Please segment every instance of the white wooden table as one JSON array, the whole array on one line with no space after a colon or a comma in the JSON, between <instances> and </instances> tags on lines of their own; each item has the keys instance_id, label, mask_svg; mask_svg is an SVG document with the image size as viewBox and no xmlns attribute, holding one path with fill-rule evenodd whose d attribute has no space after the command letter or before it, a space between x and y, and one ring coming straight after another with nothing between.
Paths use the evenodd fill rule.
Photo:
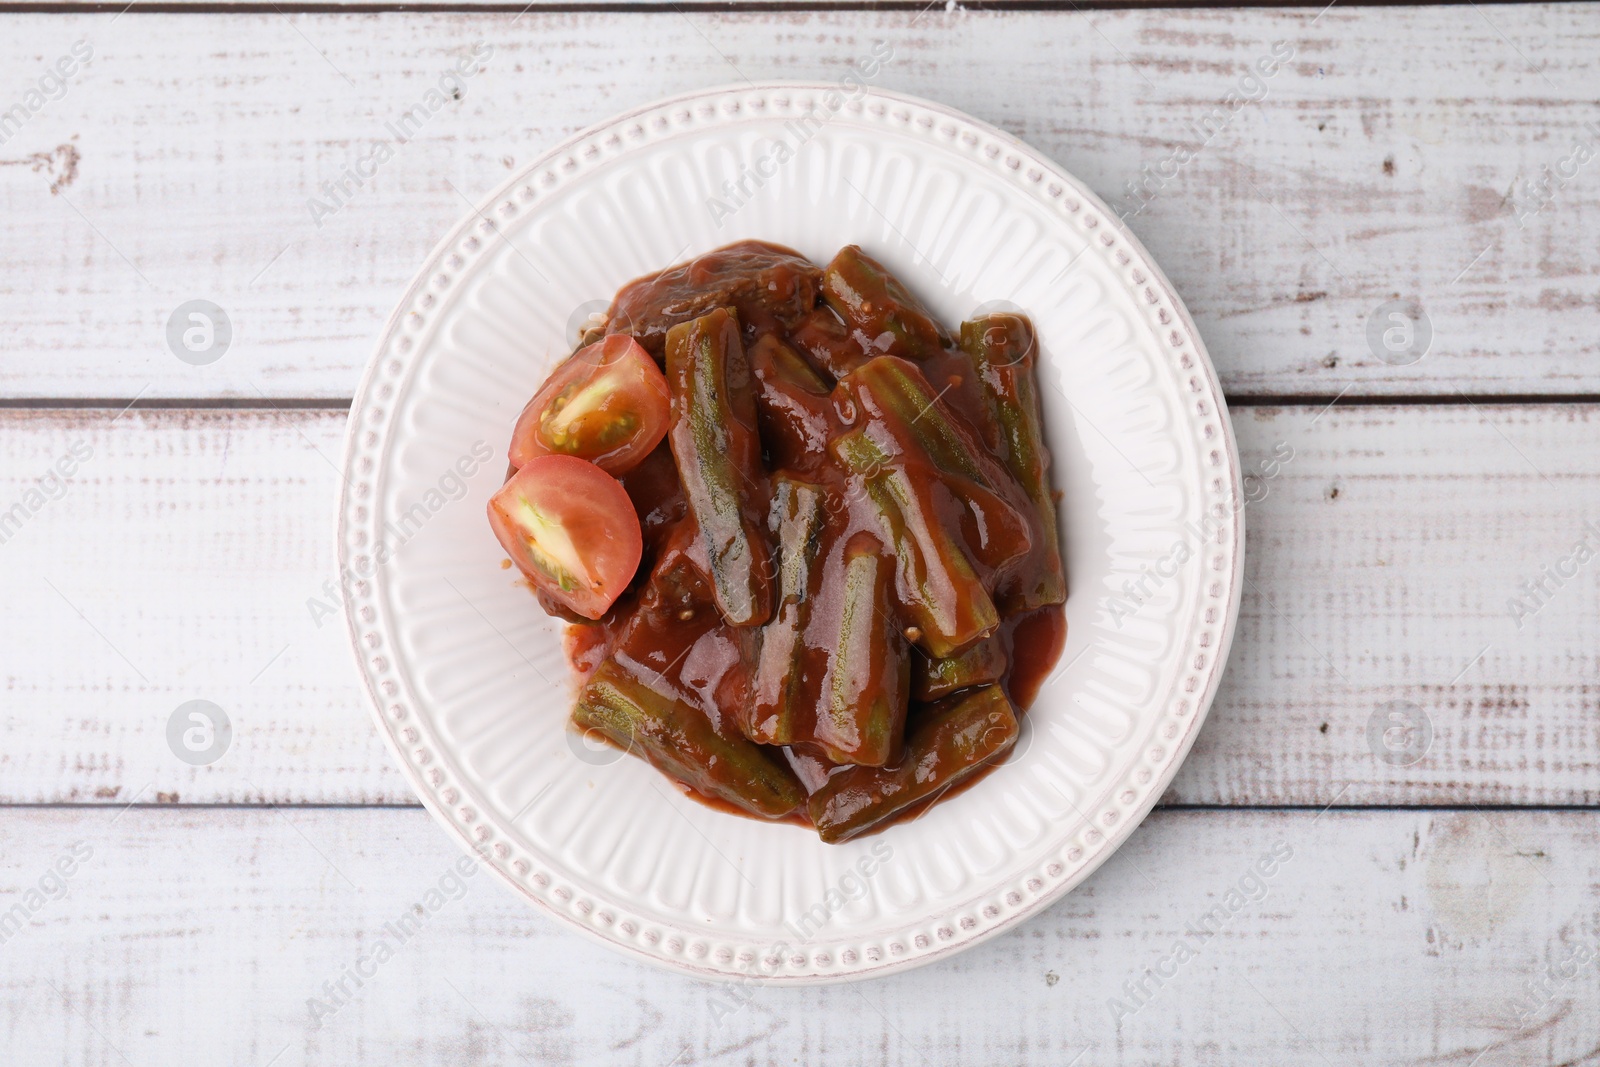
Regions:
<instances>
[{"instance_id":1,"label":"white wooden table","mask_svg":"<svg viewBox=\"0 0 1600 1067\"><path fill-rule=\"evenodd\" d=\"M893 3L533 4L144 3L0 0L0 676L5 696L0 762L0 1063L76 1065L717 1064L1593 1064L1600 1060L1600 566L1571 555L1580 538L1600 546L1600 162L1576 162L1574 138L1600 151L1600 8L1578 5L1158 9L1054 0L1006 11ZM944 964L857 986L741 994L635 965L545 920L481 875L329 1016L313 1012L384 927L424 897L458 853L413 798L369 724L330 597L337 443L370 337L434 238L513 167L590 122L667 93L738 79L837 77L881 40L894 48L876 84L941 100L1016 133L1128 208L1127 185L1186 145L1195 153L1129 221L1186 298L1220 368L1246 466L1294 450L1249 512L1248 583L1228 676L1202 737L1162 807L1087 885L1029 924ZM479 41L493 49L482 71L320 227L307 205ZM170 313L193 298L225 308L234 336L222 359L201 367L176 359L164 336ZM168 747L168 718L195 698L225 709L233 735L223 759L193 767ZM1434 332L1425 358L1395 366L1368 343L1368 317L1394 298L1421 308ZM1209 938L1186 933L1274 847L1293 856ZM1280 41L1295 57L1269 80L1240 80Z\"/></svg>"}]
</instances>

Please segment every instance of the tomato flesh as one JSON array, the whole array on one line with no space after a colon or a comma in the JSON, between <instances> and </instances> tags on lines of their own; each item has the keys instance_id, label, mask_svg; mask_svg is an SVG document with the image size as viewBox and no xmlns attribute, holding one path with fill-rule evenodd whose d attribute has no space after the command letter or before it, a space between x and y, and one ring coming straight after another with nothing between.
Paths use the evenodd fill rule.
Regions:
<instances>
[{"instance_id":1,"label":"tomato flesh","mask_svg":"<svg viewBox=\"0 0 1600 1067\"><path fill-rule=\"evenodd\" d=\"M567 455L590 461L612 475L622 474L643 460L663 438L671 421L668 384L653 358L629 335L615 334L577 351L560 366L524 409L513 434L509 458L517 469L540 455Z\"/></svg>"},{"instance_id":2,"label":"tomato flesh","mask_svg":"<svg viewBox=\"0 0 1600 1067\"><path fill-rule=\"evenodd\" d=\"M642 556L642 531L633 505L621 483L590 461L563 455L545 455L532 458L489 500L489 522L505 551L540 591L585 618L599 619L630 584Z\"/></svg>"}]
</instances>

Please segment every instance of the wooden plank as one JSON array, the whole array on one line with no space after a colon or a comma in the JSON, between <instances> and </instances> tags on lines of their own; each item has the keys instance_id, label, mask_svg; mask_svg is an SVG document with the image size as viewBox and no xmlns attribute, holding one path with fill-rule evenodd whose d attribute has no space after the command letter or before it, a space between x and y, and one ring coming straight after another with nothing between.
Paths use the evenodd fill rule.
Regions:
<instances>
[{"instance_id":1,"label":"wooden plank","mask_svg":"<svg viewBox=\"0 0 1600 1067\"><path fill-rule=\"evenodd\" d=\"M1279 476L1258 483L1266 498L1246 508L1246 588L1232 659L1211 721L1174 785L1174 799L1249 804L1342 800L1357 803L1594 803L1600 799L1600 725L1595 717L1595 570L1581 559L1600 546L1600 481L1581 441L1600 424L1595 406L1336 409L1258 408L1233 413L1247 470L1293 449ZM1574 573L1553 582L1546 568Z\"/></svg>"},{"instance_id":2,"label":"wooden plank","mask_svg":"<svg viewBox=\"0 0 1600 1067\"><path fill-rule=\"evenodd\" d=\"M1167 800L1195 804L1600 804L1600 720L1596 713L1596 566L1561 563L1600 515L1600 457L1593 448L1600 406L1241 408L1234 416L1247 471L1280 456L1278 475L1256 484L1248 511L1247 584L1230 668L1210 720ZM412 796L368 723L339 617L329 614L340 412L134 411L5 411L0 414L0 514L19 502L58 457L89 451L61 499L47 500L0 544L0 598L15 609L0 620L0 668L10 711L0 725L0 803L88 802L411 803ZM182 702L210 699L228 712L235 734L225 759L199 768L178 761L166 741L167 720ZM1578 571L1519 614L1510 604L1549 567ZM1407 725L1432 736L1426 752L1405 749Z\"/></svg>"},{"instance_id":3,"label":"wooden plank","mask_svg":"<svg viewBox=\"0 0 1600 1067\"><path fill-rule=\"evenodd\" d=\"M286 14L317 13L348 10L365 13L446 13L488 11L517 15L524 12L583 13L618 8L632 12L657 7L712 14L763 12L771 7L804 10L904 10L918 13L925 8L946 8L949 2L921 0L686 0L677 4L669 0L535 0L531 3L491 0L309 0L274 5L268 0L140 0L136 8L143 13L182 13L193 10L209 14L271 11L274 6ZM1074 8L1070 0L961 0L951 11L982 12L1079 10L1091 11L1160 6L1172 8L1239 7L1270 8L1321 8L1315 0L1259 0L1245 5L1219 0L1087 0ZM0 0L0 12L65 14L89 11L115 15L129 5L113 0ZM1343 7L1386 6L1395 0L1344 0ZM1465 0L1434 0L1441 3L1461 3Z\"/></svg>"},{"instance_id":4,"label":"wooden plank","mask_svg":"<svg viewBox=\"0 0 1600 1067\"><path fill-rule=\"evenodd\" d=\"M636 964L538 915L484 872L448 881L434 908L425 903L461 855L421 810L126 812L3 811L5 906L12 910L74 843L91 853L66 882L66 899L44 900L5 944L6 1046L15 1062L292 1064L657 1064L1086 1065L1265 1063L1312 1067L1346 1063L1500 1065L1591 1062L1600 1013L1594 906L1600 883L1600 833L1589 814L1542 812L1159 812L1083 887L1025 925L942 964L856 986L788 990L721 988ZM313 1018L310 998L333 1004L322 983L338 981L361 960L365 977L333 1014ZM420 929L401 944L384 927L420 910ZM1255 877L1257 858L1275 852L1280 860ZM1149 993L1135 998L1123 986L1139 980ZM1194 955L1176 963L1180 939Z\"/></svg>"},{"instance_id":5,"label":"wooden plank","mask_svg":"<svg viewBox=\"0 0 1600 1067\"><path fill-rule=\"evenodd\" d=\"M1455 407L1259 408L1233 412L1246 471L1293 449L1279 477L1258 483L1266 498L1247 507L1246 587L1230 665L1211 720L1173 787L1174 800L1236 803L1594 803L1600 799L1600 690L1595 686L1600 630L1595 613L1598 567L1584 561L1600 549L1600 480L1588 438L1600 424L1600 407L1474 406Z\"/></svg>"},{"instance_id":6,"label":"wooden plank","mask_svg":"<svg viewBox=\"0 0 1600 1067\"><path fill-rule=\"evenodd\" d=\"M582 13L357 15L163 14L5 15L0 68L17 74L4 93L21 96L80 40L95 54L0 147L1 335L13 357L0 366L0 395L16 397L348 397L377 328L427 249L482 192L578 128L661 95L742 78L839 78L880 39L895 49L875 84L939 99L999 125L1050 154L1120 206L1145 166L1173 175L1130 221L1191 305L1232 395L1355 395L1591 393L1598 342L1593 327L1600 250L1574 236L1595 230L1600 183L1583 168L1536 213L1522 181L1567 158L1600 90L1600 12L1586 4L1514 6L1284 10L965 12ZM409 106L481 40L495 49L483 70L336 216L313 225L307 200L385 135L384 120ZM220 303L235 324L234 346L219 363L193 368L166 350L164 326L175 307L197 297ZM1390 298L1415 299L1432 322L1432 351L1418 363L1391 367L1368 348L1368 316ZM1264 81L1241 81L1278 41L1292 43L1295 58ZM616 47L619 40L648 40L649 56ZM1179 167L1172 154L1181 146L1198 154Z\"/></svg>"},{"instance_id":7,"label":"wooden plank","mask_svg":"<svg viewBox=\"0 0 1600 1067\"><path fill-rule=\"evenodd\" d=\"M132 411L118 418L115 412L8 411L3 502L40 505L0 548L0 573L9 603L32 605L28 614L9 613L3 663L13 744L6 744L0 767L15 785L8 799L32 801L257 801L312 796L349 803L409 801L411 797L368 721L336 600L322 587L336 575L333 532L343 412L242 412ZM166 739L168 719L180 704L199 698L223 707L233 727L232 748L215 766L189 766L176 758ZM26 492L75 449L86 455L60 499L28 500Z\"/></svg>"}]
</instances>

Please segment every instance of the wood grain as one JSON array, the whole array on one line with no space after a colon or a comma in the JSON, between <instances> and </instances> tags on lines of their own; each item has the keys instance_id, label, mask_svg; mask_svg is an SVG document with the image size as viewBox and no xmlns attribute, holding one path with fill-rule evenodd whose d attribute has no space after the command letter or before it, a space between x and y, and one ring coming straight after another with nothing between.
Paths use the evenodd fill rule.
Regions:
<instances>
[{"instance_id":1,"label":"wood grain","mask_svg":"<svg viewBox=\"0 0 1600 1067\"><path fill-rule=\"evenodd\" d=\"M1587 814L1442 812L1157 812L1090 882L1030 922L946 963L859 985L793 990L721 988L636 964L534 912L484 872L447 882L433 911L427 898L462 856L421 810L152 812L9 811L0 879L14 902L74 845L91 853L66 882L66 899L45 900L5 943L6 1048L15 1062L291 1064L716 1064L1011 1065L1276 1064L1503 1065L1592 1062L1600 1014L1594 899L1600 884L1600 832ZM363 984L315 1027L309 1002L363 960ZM384 926L422 910L420 930L400 945ZM1113 999L1136 1006L1123 984L1143 979L1150 993L1132 1014L1114 1013ZM1251 877L1259 857L1277 849L1269 877ZM1180 938L1193 947L1193 959L1169 962ZM1536 979L1549 990L1530 999L1524 984ZM379 944L396 954L375 966ZM1144 969L1172 974L1158 986Z\"/></svg>"},{"instance_id":2,"label":"wood grain","mask_svg":"<svg viewBox=\"0 0 1600 1067\"><path fill-rule=\"evenodd\" d=\"M1595 686L1600 629L1595 610L1600 567L1572 558L1578 541L1600 551L1600 482L1583 439L1600 427L1600 407L1464 406L1447 408L1260 408L1234 412L1245 468L1271 461L1281 442L1295 451L1278 478L1260 482L1265 498L1247 508L1246 583L1238 633L1213 716L1173 788L1176 800L1251 804L1332 801L1363 803L1594 803L1600 799L1600 690ZM1419 762L1378 745L1395 763L1375 758L1373 720L1403 728L1412 717L1433 739ZM1558 582L1545 569L1574 572Z\"/></svg>"},{"instance_id":3,"label":"wood grain","mask_svg":"<svg viewBox=\"0 0 1600 1067\"><path fill-rule=\"evenodd\" d=\"M270 0L140 0L136 9L143 13L251 13L320 14L347 11L366 13L505 13L516 15L528 11L566 14L616 10L652 14L657 7L710 14L761 13L774 8L823 11L856 10L899 10L913 13L942 8L972 12L1058 11L1093 11L1148 7L1189 8L1311 8L1313 14L1327 4L1325 0L1259 0L1245 5L1217 0L1084 0L1075 4L1072 0L958 0L957 5L931 0L535 0L530 4L505 0L296 0L275 5ZM113 0L0 0L0 12L72 14L88 11L116 15L129 5ZM1342 0L1340 7L1396 6L1399 0ZM1435 3L1456 4L1468 0L1431 0Z\"/></svg>"},{"instance_id":4,"label":"wood grain","mask_svg":"<svg viewBox=\"0 0 1600 1067\"><path fill-rule=\"evenodd\" d=\"M840 78L875 40L896 50L877 85L942 99L1038 146L1124 208L1126 184L1182 147L1198 151L1131 221L1193 310L1233 396L1593 393L1600 181L1586 168L1519 223L1512 186L1569 155L1600 90L1600 14L1584 5L1198 11L5 15L0 110L20 98L76 41L95 57L0 146L0 395L9 397L349 397L375 332L414 268L470 201L579 127L678 90L755 78ZM484 70L335 217L313 224L307 204L479 40L493 45ZM192 368L166 349L164 323L180 302L205 297L227 309L234 346L218 364ZM1375 357L1366 339L1369 314L1392 297L1418 301L1433 329L1432 351L1420 363L1391 367ZM1295 57L1207 140L1194 131L1277 41L1293 43Z\"/></svg>"},{"instance_id":5,"label":"wood grain","mask_svg":"<svg viewBox=\"0 0 1600 1067\"><path fill-rule=\"evenodd\" d=\"M1234 415L1246 471L1292 451L1246 509L1248 579L1231 663L1211 718L1167 799L1186 804L1600 804L1596 565L1582 565L1533 612L1516 613L1507 603L1565 558L1600 515L1600 407L1588 405L1364 407L1239 409ZM412 796L368 722L339 615L331 615L333 520L342 414L327 412L7 411L0 413L0 514L75 446L92 451L59 500L48 500L0 545L0 597L15 608L0 619L0 666L9 708L0 738L0 802L412 803ZM165 741L168 716L187 699L211 699L230 715L234 746L218 764L197 769L177 761ZM1375 716L1404 756L1405 725L1389 720L1391 701L1410 702L1433 739L1415 764L1387 763L1368 735ZM476 495L447 506L480 507Z\"/></svg>"}]
</instances>

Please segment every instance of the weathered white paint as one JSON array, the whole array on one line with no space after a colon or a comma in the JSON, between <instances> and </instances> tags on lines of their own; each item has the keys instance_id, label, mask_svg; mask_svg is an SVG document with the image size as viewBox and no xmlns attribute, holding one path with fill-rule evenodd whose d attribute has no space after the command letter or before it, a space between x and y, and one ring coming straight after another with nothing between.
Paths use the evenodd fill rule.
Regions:
<instances>
[{"instance_id":1,"label":"weathered white paint","mask_svg":"<svg viewBox=\"0 0 1600 1067\"><path fill-rule=\"evenodd\" d=\"M1593 1062L1600 1007L1595 893L1600 877L1600 837L1590 814L1539 812L1158 812L1088 884L1030 923L944 963L860 985L795 990L723 989L632 963L533 912L483 872L455 881L448 876L461 856L421 810L139 810L6 812L0 904L11 909L75 840L93 854L4 946L4 1042L9 1063L310 1065L477 1064L1010 1064L1014 1065L1285 1064L1503 1065ZM314 1029L308 1000L359 963L366 976L345 1004ZM1109 1002L1149 967L1173 975L1135 1013L1116 1020ZM1581 949L1590 954L1538 1000L1525 1001L1524 983L1569 964ZM419 904L427 917L403 946L384 929ZM1171 954L1182 937L1196 954L1178 965ZM1258 858L1275 850L1282 860L1253 877Z\"/></svg>"},{"instance_id":2,"label":"weathered white paint","mask_svg":"<svg viewBox=\"0 0 1600 1067\"><path fill-rule=\"evenodd\" d=\"M1507 199L1513 183L1563 159L1596 113L1600 16L1583 4L1479 7L1246 10L1071 12L872 12L294 15L9 15L0 38L1 109L83 39L95 56L0 149L0 204L6 263L0 274L0 319L11 358L0 364L0 393L13 396L350 396L375 331L425 251L480 194L579 127L664 94L743 78L839 78L880 39L896 49L876 84L936 98L998 125L1044 150L1114 201L1141 170L1200 140L1193 128L1281 40L1296 53L1210 141L1131 223L1190 303L1230 392L1257 396L1482 392L1592 392L1599 252L1591 240L1600 208L1600 180L1586 168L1522 227ZM479 40L495 48L488 65L338 213L314 226L307 200L389 136L383 124L419 100ZM189 367L166 351L163 326L174 307L197 296L222 304L236 328L232 351L210 367ZM1389 367L1368 351L1367 315L1390 297L1417 298L1433 322L1433 351L1411 367Z\"/></svg>"},{"instance_id":3,"label":"weathered white paint","mask_svg":"<svg viewBox=\"0 0 1600 1067\"><path fill-rule=\"evenodd\" d=\"M1600 798L1600 686L1600 555L1600 513L1600 481L1590 440L1600 423L1597 406L1458 406L1235 409L1245 468L1271 461L1281 446L1295 450L1278 478L1261 481L1262 502L1247 506L1246 585L1239 629L1215 711L1173 788L1177 800L1240 803L1315 803L1341 794L1352 803L1596 803ZM1390 719L1394 700L1414 704L1431 724L1432 744L1425 757L1408 767L1374 759L1368 733L1374 718L1401 729L1389 742L1402 745L1406 719ZM1571 573L1558 584L1546 569Z\"/></svg>"},{"instance_id":4,"label":"weathered white paint","mask_svg":"<svg viewBox=\"0 0 1600 1067\"><path fill-rule=\"evenodd\" d=\"M598 8L619 5L660 4L663 8L672 6L671 0L539 0L526 4L505 0L437 0L436 6L497 8L499 13L514 16L524 11L539 12L557 8L567 11L575 7ZM818 0L693 0L675 5L684 10L708 9L705 13L722 14L721 8L736 2L748 7L790 7L804 9L818 7ZM350 5L366 13L377 8L382 13L411 11L415 6L391 0L318 0L315 5L303 2L278 4L286 13L299 11L311 6ZM951 5L948 0L896 0L896 5L916 15L925 8L931 12L965 5ZM111 0L60 0L59 6L80 5L84 7L107 8L107 17L115 16L122 7ZM217 0L161 0L161 6L215 4ZM0 0L0 12L30 6L30 0ZM229 8L247 8L267 5L257 0L228 0ZM1115 0L1121 6L1144 4L1155 7L1170 0ZM153 5L142 1L137 7L147 9Z\"/></svg>"},{"instance_id":5,"label":"weathered white paint","mask_svg":"<svg viewBox=\"0 0 1600 1067\"><path fill-rule=\"evenodd\" d=\"M1293 450L1248 509L1247 585L1232 660L1214 711L1168 800L1249 805L1536 803L1600 803L1600 728L1595 715L1597 562L1583 567L1519 627L1507 603L1600 520L1600 458L1592 447L1600 410L1589 405L1349 407L1238 408L1234 414L1246 471ZM368 723L339 617L317 610L333 577L332 528L342 412L135 411L115 419L115 411L7 411L0 414L0 512L76 442L93 452L61 499L49 502L0 548L0 599L16 608L0 617L0 667L8 708L0 741L0 801L122 803L137 795L185 802L412 803L412 797ZM165 741L166 720L180 703L199 697L221 704L235 724L234 748L215 766L196 769L175 760ZM1368 746L1369 720L1391 700L1413 701L1431 720L1433 747L1412 767L1380 762ZM479 508L475 497L446 506Z\"/></svg>"},{"instance_id":6,"label":"weathered white paint","mask_svg":"<svg viewBox=\"0 0 1600 1067\"><path fill-rule=\"evenodd\" d=\"M1250 806L1443 804L1455 811L1158 812L1088 885L1022 929L939 966L860 986L743 996L631 964L540 917L480 873L317 1031L305 1002L366 952L458 859L446 836L417 809L156 809L120 803L413 803L366 720L338 617L312 617L333 567L331 527L341 412L0 411L0 515L77 445L72 483L0 544L1 802L108 805L0 812L0 903L7 1062L304 1064L503 1063L1511 1064L1596 1062L1600 869L1592 813L1475 810L1475 805L1600 803L1595 566L1583 565L1519 625L1510 602L1600 521L1594 406L1335 408L1236 409L1246 467L1294 450L1249 512L1248 586L1228 680L1169 801ZM1595 112L1600 15L1576 5L1288 11L949 13L397 15L0 16L1 111L81 39L96 58L0 148L0 396L347 397L378 323L438 233L504 175L584 124L668 92L748 77L838 77L879 38L897 49L879 84L959 106L1041 147L1109 198L1172 151L1274 40L1296 41L1297 56L1131 224L1186 297L1235 396L1594 392L1600 181L1587 168L1521 227L1508 200L1514 182L1564 158ZM305 202L478 39L496 56L347 209L314 228ZM1116 1024L1107 1003L1239 884L1256 857L1280 842L1295 855L1138 1013ZM183 365L163 347L166 314L191 297L216 299L234 318L234 349L209 368ZM1415 366L1387 367L1367 350L1365 317L1389 297L1418 297L1436 330L1431 353ZM237 733L217 765L191 769L167 749L168 715L197 696L223 705ZM1428 753L1410 767L1379 761L1368 745L1373 714L1397 742L1388 702L1411 701L1434 733ZM93 851L57 901L46 871L77 840ZM1548 997L1527 1001L1526 982L1555 972Z\"/></svg>"}]
</instances>

